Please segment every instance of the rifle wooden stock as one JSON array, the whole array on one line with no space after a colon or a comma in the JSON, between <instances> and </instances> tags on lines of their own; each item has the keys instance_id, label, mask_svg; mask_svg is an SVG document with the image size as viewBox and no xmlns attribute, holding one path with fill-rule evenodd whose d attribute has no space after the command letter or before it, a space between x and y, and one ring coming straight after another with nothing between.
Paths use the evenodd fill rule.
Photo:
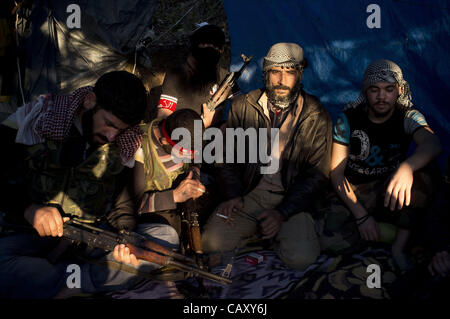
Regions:
<instances>
[{"instance_id":1,"label":"rifle wooden stock","mask_svg":"<svg viewBox=\"0 0 450 319\"><path fill-rule=\"evenodd\" d=\"M153 251L181 260L185 262L189 262L193 264L194 260L181 254L174 252L167 248L150 241L146 240L142 244L144 247Z\"/></svg>"},{"instance_id":2,"label":"rifle wooden stock","mask_svg":"<svg viewBox=\"0 0 450 319\"><path fill-rule=\"evenodd\" d=\"M195 254L199 255L203 254L201 239L200 225L198 221L198 216L196 200L192 198L185 202L185 207L184 216L186 220L188 241L190 248ZM193 166L192 169L193 175L193 179L200 180L199 167Z\"/></svg>"},{"instance_id":3,"label":"rifle wooden stock","mask_svg":"<svg viewBox=\"0 0 450 319\"><path fill-rule=\"evenodd\" d=\"M193 251L197 254L203 254L201 239L200 227L198 225L196 226L191 226L191 231L192 247Z\"/></svg>"},{"instance_id":4,"label":"rifle wooden stock","mask_svg":"<svg viewBox=\"0 0 450 319\"><path fill-rule=\"evenodd\" d=\"M135 255L137 259L141 259L150 262L158 264L163 266L167 266L168 264L168 259L172 257L166 256L164 256L148 250L141 248L135 247L134 245L130 244L126 244L126 248L127 246L130 250L130 253Z\"/></svg>"}]
</instances>

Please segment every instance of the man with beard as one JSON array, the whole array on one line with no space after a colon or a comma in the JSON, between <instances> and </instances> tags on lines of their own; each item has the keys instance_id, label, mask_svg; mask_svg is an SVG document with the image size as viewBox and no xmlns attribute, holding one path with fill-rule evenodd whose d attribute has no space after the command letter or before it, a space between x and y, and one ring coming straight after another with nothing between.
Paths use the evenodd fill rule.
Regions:
<instances>
[{"instance_id":1,"label":"man with beard","mask_svg":"<svg viewBox=\"0 0 450 319\"><path fill-rule=\"evenodd\" d=\"M0 238L0 295L4 298L37 298L62 297L77 293L91 293L126 288L139 278L134 274L122 271L123 263L131 263L129 251L124 245L117 245L113 252L79 250L83 257L110 264L116 262L116 267L111 269L99 265L87 263L81 264L81 289L67 287L66 281L71 272L66 270L69 264L76 263L70 241L63 238L63 223L71 219L99 227L117 231L122 229L135 230L144 235L159 238L162 244L176 248L179 239L174 229L167 225L157 224L136 225L134 201L128 197L127 185L134 162L135 153L141 143L143 133L137 125L143 117L146 107L146 92L142 83L136 76L124 71L113 71L105 74L99 78L94 87L81 87L69 95L46 94L21 107L0 126L5 149L9 152L1 159L1 176L2 188L1 211L6 213L6 220L29 231L17 231ZM148 270L159 266L146 264Z\"/></svg>"},{"instance_id":2,"label":"man with beard","mask_svg":"<svg viewBox=\"0 0 450 319\"><path fill-rule=\"evenodd\" d=\"M224 50L225 36L223 32L218 26L212 25L205 25L196 30L190 37L191 48L191 52L183 65L168 71L163 82L162 91L158 105L158 118L165 118L176 110L187 108L192 109L202 116L206 127L220 123L223 112L219 107L216 112L211 112L204 103L216 92L218 84L225 78L228 71L218 65L221 56ZM224 100L230 93L230 89L223 94Z\"/></svg>"},{"instance_id":3,"label":"man with beard","mask_svg":"<svg viewBox=\"0 0 450 319\"><path fill-rule=\"evenodd\" d=\"M420 223L425 208L432 198L433 188L438 182L433 181L432 166L428 165L438 156L441 150L439 141L420 112L412 107L410 90L399 66L390 60L376 60L369 65L365 72L360 97L348 106L338 118L334 129L331 165L331 180L334 188L345 206L339 208L339 203L333 206L330 218L345 220L341 215L345 214L355 221L361 238L367 241L393 241L392 250L394 258L400 268L409 267L404 250L412 229L416 229ZM397 226L398 230L390 235L386 232L389 223ZM407 156L412 139L416 145L414 152Z\"/></svg>"},{"instance_id":4,"label":"man with beard","mask_svg":"<svg viewBox=\"0 0 450 319\"><path fill-rule=\"evenodd\" d=\"M331 120L328 113L321 105L317 98L304 92L300 81L307 63L303 55L303 49L295 43L278 43L272 46L264 59L263 70L265 78L265 88L256 90L237 98L233 103L227 122L227 128L260 129L267 129L269 134L271 128L279 129L279 148L270 150L271 156L279 159L279 168L274 174L263 174L260 169L263 165L260 160L256 164L249 161L242 164L226 163L218 167L218 183L225 200L210 218L203 233L203 246L206 253L223 253L244 245L247 238L256 235L263 239L274 239L274 248L282 261L292 268L304 269L314 262L320 253L320 245L315 229L313 206L315 200L328 181L331 145ZM249 150L251 146L247 144L247 150L235 149L235 153Z\"/></svg>"}]
</instances>

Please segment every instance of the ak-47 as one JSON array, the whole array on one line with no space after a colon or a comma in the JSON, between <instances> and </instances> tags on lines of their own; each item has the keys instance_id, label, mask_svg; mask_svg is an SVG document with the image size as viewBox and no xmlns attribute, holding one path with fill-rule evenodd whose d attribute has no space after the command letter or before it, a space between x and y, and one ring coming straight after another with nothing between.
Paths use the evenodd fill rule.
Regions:
<instances>
[{"instance_id":1,"label":"ak-47","mask_svg":"<svg viewBox=\"0 0 450 319\"><path fill-rule=\"evenodd\" d=\"M182 214L182 220L184 232L183 234L185 237L185 242L187 242L186 249L195 255L196 263L203 269L203 251L201 241L201 236L200 227L198 219L198 214L196 200L192 198L185 202L184 207ZM199 169L192 168L193 175L193 179L198 180L200 179L198 172Z\"/></svg>"},{"instance_id":2,"label":"ak-47","mask_svg":"<svg viewBox=\"0 0 450 319\"><path fill-rule=\"evenodd\" d=\"M231 280L208 272L201 269L195 264L194 260L149 240L143 236L134 232L122 231L116 233L100 229L96 227L73 220L64 223L63 237L67 238L73 241L86 243L89 246L103 249L109 251L113 251L114 247L119 244L123 244L130 249L130 253L135 255L137 259L141 259L150 262L165 266L170 266L179 270L224 284L230 284Z\"/></svg>"},{"instance_id":3,"label":"ak-47","mask_svg":"<svg viewBox=\"0 0 450 319\"><path fill-rule=\"evenodd\" d=\"M233 87L241 75L243 71L247 66L251 60L252 56L248 57L241 53L241 57L244 63L238 71L233 72L229 73L221 83L215 93L210 97L206 103L207 107L212 113L218 105L228 98L228 96L224 97L223 95L228 93L229 88Z\"/></svg>"}]
</instances>

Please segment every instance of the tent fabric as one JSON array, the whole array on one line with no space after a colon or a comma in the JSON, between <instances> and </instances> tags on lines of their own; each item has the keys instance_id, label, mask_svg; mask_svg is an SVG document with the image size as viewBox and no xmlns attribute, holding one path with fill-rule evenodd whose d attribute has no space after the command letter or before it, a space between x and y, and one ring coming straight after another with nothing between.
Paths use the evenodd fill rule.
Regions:
<instances>
[{"instance_id":1,"label":"tent fabric","mask_svg":"<svg viewBox=\"0 0 450 319\"><path fill-rule=\"evenodd\" d=\"M310 66L305 70L303 81L306 91L318 97L330 113L334 122L346 103L355 100L359 94L364 71L371 61L382 58L394 61L401 67L405 78L410 84L414 104L426 117L429 124L440 138L444 151L441 160L450 155L450 109L447 104L450 99L450 3L445 0L406 0L402 1L382 0L375 1L369 0L321 0L309 1L287 0L274 1L270 0L223 0L228 20L232 51L231 69L235 71L242 63L240 54L253 55L253 60L239 81L240 88L244 92L263 86L262 65L264 55L275 42L295 42L302 46ZM369 4L379 5L381 28L368 28L367 21L374 12L368 9Z\"/></svg>"},{"instance_id":2,"label":"tent fabric","mask_svg":"<svg viewBox=\"0 0 450 319\"><path fill-rule=\"evenodd\" d=\"M68 28L67 21L73 12L67 9L69 5L75 3L71 0L35 0L32 14L32 29L31 36L26 39L24 44L27 53L25 85L27 89L26 100L30 100L41 94L48 92L57 92L68 93L79 87L94 83L99 76L106 72L125 68L128 58L133 57L136 45L150 24L157 4L157 0L98 0L94 1L82 0L75 2L80 7L81 17L80 28Z\"/></svg>"}]
</instances>

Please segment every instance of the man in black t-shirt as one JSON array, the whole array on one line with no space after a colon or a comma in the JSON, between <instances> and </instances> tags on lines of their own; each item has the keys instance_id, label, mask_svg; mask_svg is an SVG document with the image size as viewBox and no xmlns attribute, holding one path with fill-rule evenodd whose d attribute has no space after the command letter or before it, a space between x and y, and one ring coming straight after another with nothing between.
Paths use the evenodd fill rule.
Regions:
<instances>
[{"instance_id":1,"label":"man in black t-shirt","mask_svg":"<svg viewBox=\"0 0 450 319\"><path fill-rule=\"evenodd\" d=\"M396 235L391 238L393 242L392 250L396 262L401 269L407 265L404 250L419 208L423 208L429 203L432 182L429 175L424 173L424 169L441 151L439 140L428 125L423 115L412 107L409 85L403 78L402 72L399 66L389 60L377 60L370 64L365 71L361 94L357 101L350 103L338 119L334 129L330 177L334 189L356 220L360 236L366 241L390 241L386 237L384 221L397 226ZM416 147L413 153L407 157L411 140L415 141Z\"/></svg>"}]
</instances>

